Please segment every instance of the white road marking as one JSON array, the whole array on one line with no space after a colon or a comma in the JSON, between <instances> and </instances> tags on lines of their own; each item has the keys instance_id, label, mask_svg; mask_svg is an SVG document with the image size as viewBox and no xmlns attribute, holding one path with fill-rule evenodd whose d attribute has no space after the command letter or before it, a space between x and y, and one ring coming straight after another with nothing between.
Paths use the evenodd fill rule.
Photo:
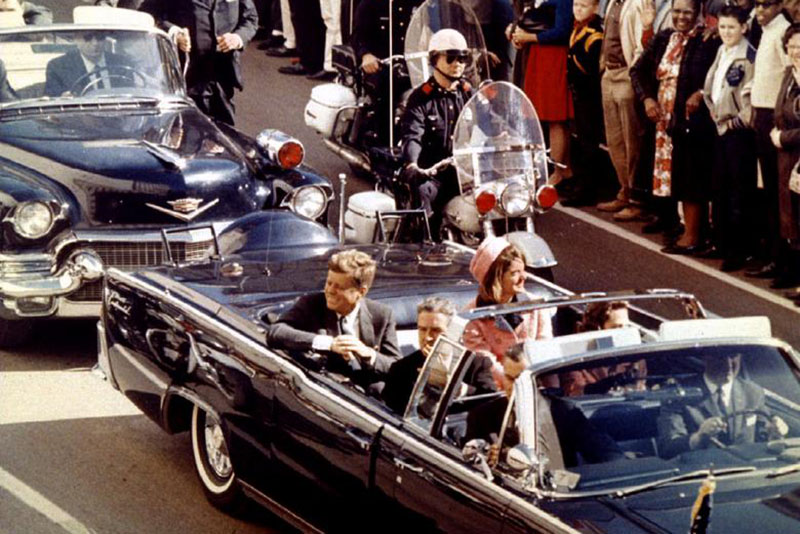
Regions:
<instances>
[{"instance_id":1,"label":"white road marking","mask_svg":"<svg viewBox=\"0 0 800 534\"><path fill-rule=\"evenodd\" d=\"M92 531L40 493L0 467L0 487L4 488L12 495L28 506L44 516L70 534L91 534Z\"/></svg>"},{"instance_id":2,"label":"white road marking","mask_svg":"<svg viewBox=\"0 0 800 534\"><path fill-rule=\"evenodd\" d=\"M0 425L8 424L104 417L127 416L141 414L140 410L108 383L87 370L60 371L8 372L0 373Z\"/></svg>"},{"instance_id":3,"label":"white road marking","mask_svg":"<svg viewBox=\"0 0 800 534\"><path fill-rule=\"evenodd\" d=\"M736 277L710 267L688 256L662 254L661 251L662 246L632 232L621 228L617 225L604 220L575 208L565 207L558 205L554 208L590 225L595 226L644 248L655 252L659 252L663 257L676 262L749 293L792 312L800 315L800 308L794 306L793 302L751 284Z\"/></svg>"}]
</instances>

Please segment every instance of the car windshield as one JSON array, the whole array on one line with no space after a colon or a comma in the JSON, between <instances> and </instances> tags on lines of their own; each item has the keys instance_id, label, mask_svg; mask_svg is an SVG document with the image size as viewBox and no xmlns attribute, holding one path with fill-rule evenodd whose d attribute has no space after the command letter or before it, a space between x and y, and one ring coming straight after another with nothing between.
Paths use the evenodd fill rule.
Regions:
<instances>
[{"instance_id":1,"label":"car windshield","mask_svg":"<svg viewBox=\"0 0 800 534\"><path fill-rule=\"evenodd\" d=\"M164 34L156 31L88 28L76 29L72 26L68 28L25 29L0 33L0 109L30 105L40 105L47 100L85 99L161 98L183 94L183 82L174 48Z\"/></svg>"},{"instance_id":2,"label":"car windshield","mask_svg":"<svg viewBox=\"0 0 800 534\"><path fill-rule=\"evenodd\" d=\"M518 428L520 440L547 453L550 473L560 473L555 479L571 481L561 491L635 491L637 487L704 470L776 469L796 462L800 448L800 387L797 367L784 349L768 344L714 344L647 352L629 349L625 354L568 366L534 378L534 394L538 402L535 418L516 413L516 420L530 428Z\"/></svg>"}]
</instances>

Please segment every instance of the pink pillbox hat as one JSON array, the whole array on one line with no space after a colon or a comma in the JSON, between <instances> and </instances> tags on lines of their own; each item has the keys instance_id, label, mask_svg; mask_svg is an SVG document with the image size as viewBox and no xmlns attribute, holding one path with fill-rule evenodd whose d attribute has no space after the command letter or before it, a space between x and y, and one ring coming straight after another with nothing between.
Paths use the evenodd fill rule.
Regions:
<instances>
[{"instance_id":1,"label":"pink pillbox hat","mask_svg":"<svg viewBox=\"0 0 800 534\"><path fill-rule=\"evenodd\" d=\"M502 237L490 236L485 239L479 246L475 254L470 263L470 270L477 282L482 283L488 272L491 266L500 254L512 244Z\"/></svg>"}]
</instances>

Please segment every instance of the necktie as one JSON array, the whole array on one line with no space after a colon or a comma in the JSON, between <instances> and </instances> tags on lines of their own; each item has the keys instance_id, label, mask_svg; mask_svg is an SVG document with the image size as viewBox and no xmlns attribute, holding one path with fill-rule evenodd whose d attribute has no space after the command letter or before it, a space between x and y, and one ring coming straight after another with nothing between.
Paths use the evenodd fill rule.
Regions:
<instances>
[{"instance_id":1,"label":"necktie","mask_svg":"<svg viewBox=\"0 0 800 534\"><path fill-rule=\"evenodd\" d=\"M346 321L346 317L342 316L339 320L339 327L341 335L355 335L354 331L350 324Z\"/></svg>"},{"instance_id":2,"label":"necktie","mask_svg":"<svg viewBox=\"0 0 800 534\"><path fill-rule=\"evenodd\" d=\"M727 408L723 396L723 392L721 387L719 387L715 393L715 397L716 403L721 414L724 416L727 414Z\"/></svg>"}]
</instances>

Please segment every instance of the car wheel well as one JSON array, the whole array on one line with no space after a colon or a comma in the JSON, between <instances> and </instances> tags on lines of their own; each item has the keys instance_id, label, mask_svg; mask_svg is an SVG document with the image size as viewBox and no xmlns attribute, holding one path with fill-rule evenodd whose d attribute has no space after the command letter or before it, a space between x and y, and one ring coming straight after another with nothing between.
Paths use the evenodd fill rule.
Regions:
<instances>
[{"instance_id":1,"label":"car wheel well","mask_svg":"<svg viewBox=\"0 0 800 534\"><path fill-rule=\"evenodd\" d=\"M190 430L193 403L187 399L179 395L173 394L168 397L166 405L165 426L169 433L178 433Z\"/></svg>"}]
</instances>

